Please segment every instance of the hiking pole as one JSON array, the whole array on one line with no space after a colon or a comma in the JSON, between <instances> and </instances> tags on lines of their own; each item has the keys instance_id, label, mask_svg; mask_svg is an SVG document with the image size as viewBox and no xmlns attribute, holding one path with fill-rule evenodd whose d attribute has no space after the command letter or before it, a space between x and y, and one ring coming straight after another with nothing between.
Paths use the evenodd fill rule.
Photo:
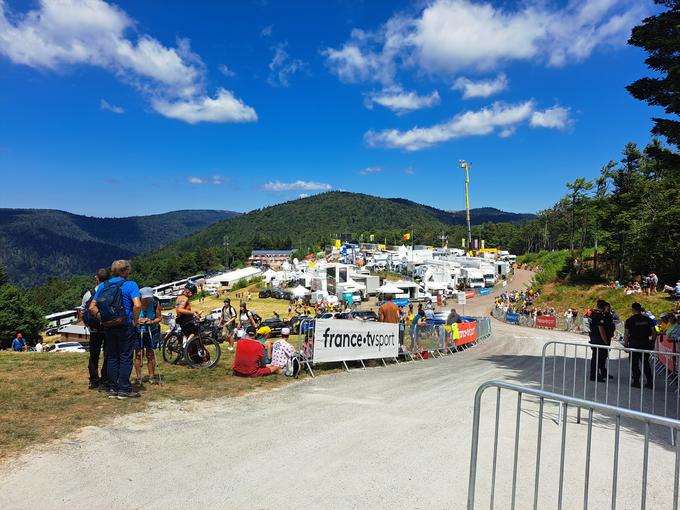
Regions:
<instances>
[{"instance_id":1,"label":"hiking pole","mask_svg":"<svg viewBox=\"0 0 680 510\"><path fill-rule=\"evenodd\" d=\"M154 363L156 371L157 375L158 373L158 377L159 385L162 386L163 385L162 380L162 378L159 365L158 365L156 356L155 349L153 349L153 337L149 328L149 332L150 342L152 346L151 352L153 353Z\"/></svg>"}]
</instances>

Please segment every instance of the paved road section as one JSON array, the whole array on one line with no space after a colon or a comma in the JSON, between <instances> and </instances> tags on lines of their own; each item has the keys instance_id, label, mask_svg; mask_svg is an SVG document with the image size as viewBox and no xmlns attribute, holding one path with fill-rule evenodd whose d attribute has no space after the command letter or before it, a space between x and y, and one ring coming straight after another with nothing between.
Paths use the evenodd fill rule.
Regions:
<instances>
[{"instance_id":1,"label":"paved road section","mask_svg":"<svg viewBox=\"0 0 680 510\"><path fill-rule=\"evenodd\" d=\"M546 339L584 338L566 333L527 329L494 321L496 335L485 344L450 357L331 375L303 381L272 392L207 402L159 404L147 412L121 417L103 427L87 427L74 438L32 452L0 468L2 509L189 509L390 508L465 509L474 393L481 383L494 378L536 386L540 378L540 349ZM595 422L593 436L602 449L594 448L591 487L591 509L608 506L612 437L611 424L604 419ZM672 451L662 430L652 437L649 508L669 508L668 498L672 493ZM536 402L527 398L522 415L518 496L518 508L530 508L535 456ZM619 508L633 508L639 503L641 434L631 423L622 432L622 477ZM579 508L583 498L583 441L588 427L568 421L570 443L566 453L565 508ZM507 508L514 436L516 397L502 400L497 508ZM554 507L557 492L560 428L547 418L544 422L544 465L540 508ZM487 398L480 453L479 508L487 508L489 458L493 420L492 396ZM530 275L520 273L511 286L523 285ZM466 312L475 311L489 304L468 305Z\"/></svg>"}]
</instances>

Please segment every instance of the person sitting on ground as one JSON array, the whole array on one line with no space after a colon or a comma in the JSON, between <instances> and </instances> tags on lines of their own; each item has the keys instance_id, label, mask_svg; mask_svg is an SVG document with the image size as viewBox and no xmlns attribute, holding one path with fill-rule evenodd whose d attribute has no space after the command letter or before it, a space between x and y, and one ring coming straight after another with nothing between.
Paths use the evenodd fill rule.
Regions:
<instances>
[{"instance_id":1,"label":"person sitting on ground","mask_svg":"<svg viewBox=\"0 0 680 510\"><path fill-rule=\"evenodd\" d=\"M16 352L27 351L27 345L26 341L23 337L22 333L17 333L16 337L15 338L12 343L12 350Z\"/></svg>"},{"instance_id":2,"label":"person sitting on ground","mask_svg":"<svg viewBox=\"0 0 680 510\"><path fill-rule=\"evenodd\" d=\"M295 352L294 348L288 341L290 330L289 328L283 328L281 332L281 338L273 343L271 363L266 366L271 370L273 374L279 374L283 373L289 358L293 356Z\"/></svg>"},{"instance_id":3,"label":"person sitting on ground","mask_svg":"<svg viewBox=\"0 0 680 510\"><path fill-rule=\"evenodd\" d=\"M273 374L271 368L267 367L265 361L264 345L256 340L257 331L254 326L248 326L245 331L245 336L237 342L234 360L232 367L232 372L234 376L250 378L268 376Z\"/></svg>"},{"instance_id":4,"label":"person sitting on ground","mask_svg":"<svg viewBox=\"0 0 680 510\"><path fill-rule=\"evenodd\" d=\"M160 306L160 301L154 296L152 287L145 287L140 290L142 309L138 318L137 335L134 355L135 355L134 363L136 375L136 384L141 386L142 378L143 351L146 350L147 367L149 379L149 384L153 384L157 383L155 370L156 366L155 350L160 341L160 324L162 320L162 314Z\"/></svg>"},{"instance_id":5,"label":"person sitting on ground","mask_svg":"<svg viewBox=\"0 0 680 510\"><path fill-rule=\"evenodd\" d=\"M672 286L664 285L664 291L674 297L680 297L680 280L678 280L675 286Z\"/></svg>"},{"instance_id":6,"label":"person sitting on ground","mask_svg":"<svg viewBox=\"0 0 680 510\"><path fill-rule=\"evenodd\" d=\"M269 326L262 326L256 332L257 336L257 340L264 345L265 351L265 361L267 365L271 362L272 356L272 343L269 339L272 331Z\"/></svg>"}]
</instances>

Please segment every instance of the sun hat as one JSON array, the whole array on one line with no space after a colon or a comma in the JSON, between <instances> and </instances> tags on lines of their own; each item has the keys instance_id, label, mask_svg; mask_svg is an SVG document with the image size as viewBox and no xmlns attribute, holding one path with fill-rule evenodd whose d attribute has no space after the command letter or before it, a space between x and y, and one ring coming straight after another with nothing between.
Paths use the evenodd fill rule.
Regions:
<instances>
[{"instance_id":1,"label":"sun hat","mask_svg":"<svg viewBox=\"0 0 680 510\"><path fill-rule=\"evenodd\" d=\"M141 299L150 299L154 297L153 294L153 289L149 287L145 287L141 289L140 288L140 293Z\"/></svg>"}]
</instances>

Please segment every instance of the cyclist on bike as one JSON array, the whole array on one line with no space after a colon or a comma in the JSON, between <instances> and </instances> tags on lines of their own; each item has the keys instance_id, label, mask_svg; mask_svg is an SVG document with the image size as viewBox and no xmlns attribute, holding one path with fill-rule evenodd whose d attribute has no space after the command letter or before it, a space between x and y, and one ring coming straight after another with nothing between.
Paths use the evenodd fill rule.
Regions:
<instances>
[{"instance_id":1,"label":"cyclist on bike","mask_svg":"<svg viewBox=\"0 0 680 510\"><path fill-rule=\"evenodd\" d=\"M201 317L200 312L194 312L191 307L190 298L197 293L197 288L195 284L191 282L188 282L180 295L176 300L176 321L182 330L183 338L184 345L192 334L197 334L199 330L198 325L198 321Z\"/></svg>"}]
</instances>

